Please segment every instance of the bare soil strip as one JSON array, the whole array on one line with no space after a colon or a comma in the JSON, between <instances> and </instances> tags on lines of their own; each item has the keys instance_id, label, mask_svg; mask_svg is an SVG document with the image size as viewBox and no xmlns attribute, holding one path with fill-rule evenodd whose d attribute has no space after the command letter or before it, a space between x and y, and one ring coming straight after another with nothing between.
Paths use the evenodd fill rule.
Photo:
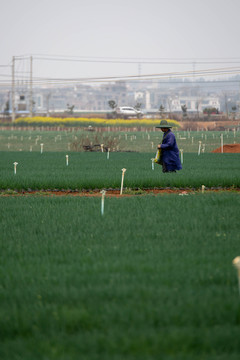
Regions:
<instances>
[{"instance_id":1,"label":"bare soil strip","mask_svg":"<svg viewBox=\"0 0 240 360\"><path fill-rule=\"evenodd\" d=\"M14 196L62 196L95 197L101 197L102 195L101 190L97 189L93 190L85 190L81 191L69 190L57 190L53 191L49 190L23 191L1 191L0 196L7 196L5 197ZM190 194L201 193L203 189L180 189L163 188L159 189L149 189L127 190L120 196L120 190L116 189L105 189L106 193L106 197L121 197L143 196L149 194L155 195L168 194L173 194L186 195ZM240 193L240 188L208 188L203 190L207 193L213 192L215 193L226 192L231 192Z\"/></svg>"}]
</instances>

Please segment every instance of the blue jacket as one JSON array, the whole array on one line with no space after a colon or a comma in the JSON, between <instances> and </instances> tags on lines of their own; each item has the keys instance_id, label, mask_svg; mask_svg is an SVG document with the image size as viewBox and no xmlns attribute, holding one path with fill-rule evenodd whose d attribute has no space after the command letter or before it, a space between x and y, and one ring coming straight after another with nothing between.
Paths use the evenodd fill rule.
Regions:
<instances>
[{"instance_id":1,"label":"blue jacket","mask_svg":"<svg viewBox=\"0 0 240 360\"><path fill-rule=\"evenodd\" d=\"M175 136L169 128L168 132L164 133L164 134L161 146L162 154L162 161L164 162L166 166L168 171L178 170L182 169L181 162L179 156L179 150L177 145Z\"/></svg>"}]
</instances>

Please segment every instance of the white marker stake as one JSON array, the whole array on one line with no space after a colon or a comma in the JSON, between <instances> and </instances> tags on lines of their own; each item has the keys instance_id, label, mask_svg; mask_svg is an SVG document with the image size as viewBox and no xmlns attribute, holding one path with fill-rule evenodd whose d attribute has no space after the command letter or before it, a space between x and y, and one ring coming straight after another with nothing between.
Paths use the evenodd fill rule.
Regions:
<instances>
[{"instance_id":1,"label":"white marker stake","mask_svg":"<svg viewBox=\"0 0 240 360\"><path fill-rule=\"evenodd\" d=\"M109 156L110 148L108 148L107 157L108 160L109 158Z\"/></svg>"},{"instance_id":2,"label":"white marker stake","mask_svg":"<svg viewBox=\"0 0 240 360\"><path fill-rule=\"evenodd\" d=\"M221 134L221 153L223 153L223 134Z\"/></svg>"},{"instance_id":3,"label":"white marker stake","mask_svg":"<svg viewBox=\"0 0 240 360\"><path fill-rule=\"evenodd\" d=\"M203 194L205 190L205 186L203 185L202 185L202 192Z\"/></svg>"},{"instance_id":4,"label":"white marker stake","mask_svg":"<svg viewBox=\"0 0 240 360\"><path fill-rule=\"evenodd\" d=\"M201 149L201 141L199 141L198 155L200 155Z\"/></svg>"},{"instance_id":5,"label":"white marker stake","mask_svg":"<svg viewBox=\"0 0 240 360\"><path fill-rule=\"evenodd\" d=\"M103 148L104 144L99 145L101 146L101 152L103 152Z\"/></svg>"},{"instance_id":6,"label":"white marker stake","mask_svg":"<svg viewBox=\"0 0 240 360\"><path fill-rule=\"evenodd\" d=\"M106 192L107 191L103 190L100 192L102 194L101 203L101 215L104 215L104 200Z\"/></svg>"},{"instance_id":7,"label":"white marker stake","mask_svg":"<svg viewBox=\"0 0 240 360\"><path fill-rule=\"evenodd\" d=\"M70 156L66 155L66 166L68 166L68 161L69 157Z\"/></svg>"},{"instance_id":8,"label":"white marker stake","mask_svg":"<svg viewBox=\"0 0 240 360\"><path fill-rule=\"evenodd\" d=\"M156 159L152 158L151 157L152 165L152 170L154 170L154 160Z\"/></svg>"},{"instance_id":9,"label":"white marker stake","mask_svg":"<svg viewBox=\"0 0 240 360\"><path fill-rule=\"evenodd\" d=\"M122 175L121 186L120 195L122 195L123 189L124 175L127 169L123 168L122 171Z\"/></svg>"},{"instance_id":10,"label":"white marker stake","mask_svg":"<svg viewBox=\"0 0 240 360\"><path fill-rule=\"evenodd\" d=\"M181 162L183 165L183 149L180 149L181 157Z\"/></svg>"},{"instance_id":11,"label":"white marker stake","mask_svg":"<svg viewBox=\"0 0 240 360\"><path fill-rule=\"evenodd\" d=\"M13 165L14 163L14 174L16 174L16 168L18 164L18 162L14 162Z\"/></svg>"},{"instance_id":12,"label":"white marker stake","mask_svg":"<svg viewBox=\"0 0 240 360\"><path fill-rule=\"evenodd\" d=\"M236 269L237 269L238 275L238 280L239 294L240 297L240 256L239 256L235 258L234 258L232 262Z\"/></svg>"},{"instance_id":13,"label":"white marker stake","mask_svg":"<svg viewBox=\"0 0 240 360\"><path fill-rule=\"evenodd\" d=\"M32 152L32 146L30 146L30 152Z\"/></svg>"},{"instance_id":14,"label":"white marker stake","mask_svg":"<svg viewBox=\"0 0 240 360\"><path fill-rule=\"evenodd\" d=\"M42 143L40 144L41 148L41 155L43 152L43 145L45 144Z\"/></svg>"}]
</instances>

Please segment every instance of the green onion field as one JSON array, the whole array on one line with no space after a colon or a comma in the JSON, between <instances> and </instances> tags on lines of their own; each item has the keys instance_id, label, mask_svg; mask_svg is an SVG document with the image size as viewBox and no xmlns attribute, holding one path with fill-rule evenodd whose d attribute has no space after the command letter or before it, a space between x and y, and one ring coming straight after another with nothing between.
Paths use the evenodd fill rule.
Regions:
<instances>
[{"instance_id":1,"label":"green onion field","mask_svg":"<svg viewBox=\"0 0 240 360\"><path fill-rule=\"evenodd\" d=\"M111 152L108 160L106 152L92 152L74 151L67 131L56 140L56 134L40 132L37 136L43 136L37 141L27 132L18 133L10 130L1 133L0 156L0 226L0 360L175 360L238 360L240 356L240 297L237 272L231 261L240 254L240 161L239 154L211 153L212 149L219 147L221 143L210 145L210 140L205 152L197 153L201 132L195 143L186 135L179 145L185 141L182 170L176 173L163 174L160 166L156 164L153 171L151 158L156 155L157 136L154 141L154 149L147 138L148 134L140 132L131 140L123 134L125 145L118 143L119 151ZM138 189L140 195L113 197L105 196L104 214L101 214L101 196L55 196L53 190L85 190L120 189L122 168L127 168L124 180L124 193L129 195ZM183 193L154 195L145 193L144 189L182 189ZM239 133L234 137L229 131L229 140L238 142ZM204 193L200 191L203 184L209 190ZM40 153L40 142L44 143L44 151ZM213 140L212 132L206 134L208 139ZM18 163L14 174L14 162ZM39 191L35 195L29 191Z\"/></svg>"},{"instance_id":2,"label":"green onion field","mask_svg":"<svg viewBox=\"0 0 240 360\"><path fill-rule=\"evenodd\" d=\"M31 189L34 190L74 189L78 190L87 189L120 188L121 181L122 167L127 169L124 181L124 187L133 189L137 188L172 187L182 188L186 187L195 188L200 188L202 184L208 187L240 187L240 170L239 165L240 161L239 154L218 154L206 153L199 156L197 154L187 153L183 155L183 169L175 174L163 174L160 165L155 164L153 171L151 158L156 154L146 153L110 153L109 159L107 159L107 154L99 152L97 153L68 153L68 167L66 164L66 153L54 152L43 153L27 152L2 152L0 159L0 189L25 190ZM16 174L14 174L14 162L18 163L16 169Z\"/></svg>"}]
</instances>

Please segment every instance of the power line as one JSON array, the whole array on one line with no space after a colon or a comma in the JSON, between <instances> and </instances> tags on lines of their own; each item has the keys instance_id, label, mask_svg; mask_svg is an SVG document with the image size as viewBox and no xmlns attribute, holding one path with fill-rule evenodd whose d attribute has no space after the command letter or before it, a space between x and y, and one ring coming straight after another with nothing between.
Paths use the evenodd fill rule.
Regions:
<instances>
[{"instance_id":1,"label":"power line","mask_svg":"<svg viewBox=\"0 0 240 360\"><path fill-rule=\"evenodd\" d=\"M239 74L240 70L240 67L229 67L225 68L216 68L204 69L196 71L193 76L192 71L176 72L159 73L149 74L145 74L116 76L91 77L79 78L59 78L37 77L32 78L36 81L47 81L51 82L55 81L55 82L59 81L64 82L88 81L109 80L109 81L113 80L117 80L133 78L143 78L141 79L150 78L164 78L168 77L175 78L190 77L203 76L213 76L230 75ZM30 73L26 71L25 73ZM2 76L7 76L6 74Z\"/></svg>"}]
</instances>

